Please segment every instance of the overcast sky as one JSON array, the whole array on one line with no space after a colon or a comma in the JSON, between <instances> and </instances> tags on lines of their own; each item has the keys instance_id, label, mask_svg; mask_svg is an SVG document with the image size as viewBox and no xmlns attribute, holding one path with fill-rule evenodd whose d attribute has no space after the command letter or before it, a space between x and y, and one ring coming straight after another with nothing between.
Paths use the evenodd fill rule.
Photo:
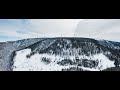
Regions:
<instances>
[{"instance_id":1,"label":"overcast sky","mask_svg":"<svg viewBox=\"0 0 120 90\"><path fill-rule=\"evenodd\" d=\"M75 31L76 35L80 37L86 37L90 38L103 39L115 41L119 41L120 43L120 19L85 19L87 20L83 20L80 22L79 23L77 26L76 30Z\"/></svg>"},{"instance_id":2,"label":"overcast sky","mask_svg":"<svg viewBox=\"0 0 120 90\"><path fill-rule=\"evenodd\" d=\"M18 39L30 38L43 37L55 37L66 36L70 37L68 36L73 36L74 32L75 28L76 30L77 24L82 20L78 19L1 19L0 22L0 41L19 40Z\"/></svg>"},{"instance_id":3,"label":"overcast sky","mask_svg":"<svg viewBox=\"0 0 120 90\"><path fill-rule=\"evenodd\" d=\"M102 20L96 19L85 19L87 20L81 19L0 19L0 41L10 41L15 40L28 38L45 37L62 37L60 36L69 37L73 37L75 35L81 37L88 37L102 39L112 40L116 41L120 41L120 19L115 19L111 20L107 19L100 19Z\"/></svg>"}]
</instances>

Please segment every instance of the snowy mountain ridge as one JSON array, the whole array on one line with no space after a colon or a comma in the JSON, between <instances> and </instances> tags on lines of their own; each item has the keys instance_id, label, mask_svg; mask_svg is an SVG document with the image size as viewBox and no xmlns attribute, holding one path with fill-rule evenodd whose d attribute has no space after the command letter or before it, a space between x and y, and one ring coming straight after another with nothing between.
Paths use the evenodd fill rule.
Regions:
<instances>
[{"instance_id":1,"label":"snowy mountain ridge","mask_svg":"<svg viewBox=\"0 0 120 90\"><path fill-rule=\"evenodd\" d=\"M105 40L97 40L89 38L67 37L59 37L57 38L37 38L21 40L13 42L1 43L0 44L0 60L1 64L0 66L0 70L4 70L23 71L100 71L105 70L109 68L115 68L119 67L120 63L120 43L118 42L109 41Z\"/></svg>"}]
</instances>

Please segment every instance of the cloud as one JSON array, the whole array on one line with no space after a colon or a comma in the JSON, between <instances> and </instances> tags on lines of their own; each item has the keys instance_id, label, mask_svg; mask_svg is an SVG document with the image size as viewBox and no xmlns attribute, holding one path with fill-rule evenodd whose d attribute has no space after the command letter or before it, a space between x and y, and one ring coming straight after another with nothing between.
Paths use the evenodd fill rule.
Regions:
<instances>
[{"instance_id":1,"label":"cloud","mask_svg":"<svg viewBox=\"0 0 120 90\"><path fill-rule=\"evenodd\" d=\"M0 40L3 40L1 39L8 41L15 38L15 40L18 39L32 38L51 37L62 37L60 36L67 37L73 37L75 35L81 37L95 38L100 39L104 39L116 41L120 41L120 36L119 38L120 32L120 19L1 19L0 21ZM4 37L4 39L2 38L1 37Z\"/></svg>"},{"instance_id":2,"label":"cloud","mask_svg":"<svg viewBox=\"0 0 120 90\"><path fill-rule=\"evenodd\" d=\"M74 32L74 28L75 30L77 23L81 20L79 19L33 19L29 20L29 21L31 25L30 24L31 28L30 26L31 29L30 30L43 35L44 34L47 38L47 36L52 37L59 36L63 35L61 36L73 36Z\"/></svg>"},{"instance_id":3,"label":"cloud","mask_svg":"<svg viewBox=\"0 0 120 90\"><path fill-rule=\"evenodd\" d=\"M0 22L0 36L1 40L0 38L1 41L5 40L3 41L8 41L12 39L13 40L15 40L19 38L19 39L28 38L29 37L28 32L26 29L27 24L26 21L25 21L22 19L1 19Z\"/></svg>"},{"instance_id":4,"label":"cloud","mask_svg":"<svg viewBox=\"0 0 120 90\"><path fill-rule=\"evenodd\" d=\"M1 19L0 22L0 36L9 37L13 38L13 37L22 39L25 38L29 38L44 37L60 37L61 35L64 36L73 36L74 32L74 28L75 30L77 23L81 20L79 19ZM9 39L10 38L5 39L8 41Z\"/></svg>"},{"instance_id":5,"label":"cloud","mask_svg":"<svg viewBox=\"0 0 120 90\"><path fill-rule=\"evenodd\" d=\"M79 23L75 32L76 35L80 37L86 37L91 38L104 39L116 41L120 41L120 37L117 35L120 35L120 19L85 19L87 20L83 20Z\"/></svg>"}]
</instances>

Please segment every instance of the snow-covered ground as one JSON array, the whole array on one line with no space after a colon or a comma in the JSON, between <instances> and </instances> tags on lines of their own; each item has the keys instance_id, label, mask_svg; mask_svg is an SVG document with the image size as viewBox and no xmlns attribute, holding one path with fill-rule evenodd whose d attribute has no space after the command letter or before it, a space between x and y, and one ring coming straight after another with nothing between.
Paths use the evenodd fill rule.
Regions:
<instances>
[{"instance_id":1,"label":"snow-covered ground","mask_svg":"<svg viewBox=\"0 0 120 90\"><path fill-rule=\"evenodd\" d=\"M71 67L77 67L74 65L67 65L63 66L56 63L64 59L64 57L52 55L45 54L41 54L37 53L32 56L29 58L25 57L31 53L31 49L23 49L25 50L17 51L16 53L16 57L15 55L14 60L13 71L61 71L63 69L67 69ZM114 62L114 61L109 60L106 56L101 53L99 54L98 54L91 56L87 57L89 56L79 56L79 59L89 59L89 61L91 57L92 60L98 60L99 63L97 67L96 68L82 67L84 66L79 67L82 68L84 70L94 71L98 71L106 69L106 68L115 67ZM50 61L49 64L47 64L44 62L42 60L43 57L49 58ZM75 56L69 56L70 59L73 60Z\"/></svg>"}]
</instances>

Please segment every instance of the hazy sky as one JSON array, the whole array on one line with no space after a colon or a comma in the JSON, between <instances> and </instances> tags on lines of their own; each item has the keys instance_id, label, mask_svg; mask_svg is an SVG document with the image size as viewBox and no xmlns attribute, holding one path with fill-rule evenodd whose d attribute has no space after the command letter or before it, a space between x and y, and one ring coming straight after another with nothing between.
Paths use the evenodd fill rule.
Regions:
<instances>
[{"instance_id":1,"label":"hazy sky","mask_svg":"<svg viewBox=\"0 0 120 90\"><path fill-rule=\"evenodd\" d=\"M87 20L83 20L78 24L76 29L75 32L77 36L86 37L90 38L103 39L115 41L119 41L120 43L120 19L85 19Z\"/></svg>"},{"instance_id":2,"label":"hazy sky","mask_svg":"<svg viewBox=\"0 0 120 90\"><path fill-rule=\"evenodd\" d=\"M120 19L100 19L65 19L0 19L0 41L8 41L22 39L28 38L45 37L62 37L60 36L69 37L73 37L75 35L81 37L88 37L102 39L112 40L116 41L120 41Z\"/></svg>"},{"instance_id":3,"label":"hazy sky","mask_svg":"<svg viewBox=\"0 0 120 90\"><path fill-rule=\"evenodd\" d=\"M68 36L73 36L75 28L76 28L78 23L79 23L80 19L1 19L0 22L0 41L5 41L14 40L26 38L44 37L55 37L66 36L70 37Z\"/></svg>"}]
</instances>

